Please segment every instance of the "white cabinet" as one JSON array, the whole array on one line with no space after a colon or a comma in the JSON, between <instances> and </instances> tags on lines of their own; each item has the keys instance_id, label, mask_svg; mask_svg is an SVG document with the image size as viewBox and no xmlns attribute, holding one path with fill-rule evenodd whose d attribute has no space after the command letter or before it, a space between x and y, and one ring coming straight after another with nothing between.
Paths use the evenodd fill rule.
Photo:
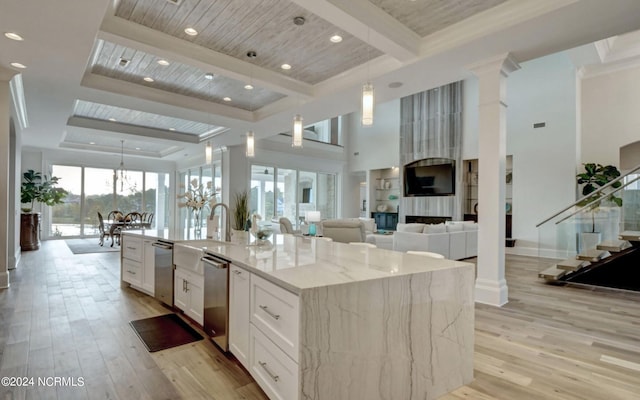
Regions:
<instances>
[{"instance_id":1,"label":"white cabinet","mask_svg":"<svg viewBox=\"0 0 640 400\"><path fill-rule=\"evenodd\" d=\"M250 373L265 392L271 400L292 400L298 398L298 387L299 369L298 364L292 360L262 332L252 324L250 326L250 337L251 365L249 369Z\"/></svg>"},{"instance_id":2,"label":"white cabinet","mask_svg":"<svg viewBox=\"0 0 640 400\"><path fill-rule=\"evenodd\" d=\"M121 240L121 279L135 288L153 296L155 283L155 255L153 245L152 247L153 240L140 238L141 237L124 234Z\"/></svg>"},{"instance_id":3,"label":"white cabinet","mask_svg":"<svg viewBox=\"0 0 640 400\"><path fill-rule=\"evenodd\" d=\"M251 291L250 322L257 327L297 363L298 357L298 346L299 340L298 336L299 324L299 298L294 294L254 274L251 277Z\"/></svg>"},{"instance_id":4,"label":"white cabinet","mask_svg":"<svg viewBox=\"0 0 640 400\"><path fill-rule=\"evenodd\" d=\"M126 282L134 286L141 287L143 280L143 273L142 262L143 256L142 243L142 239L137 237L124 236L122 239L122 250L121 254L122 258L121 263L121 275L122 281Z\"/></svg>"},{"instance_id":5,"label":"white cabinet","mask_svg":"<svg viewBox=\"0 0 640 400\"><path fill-rule=\"evenodd\" d=\"M270 399L294 400L298 398L299 376L299 297L292 293L244 269L232 264L230 268L229 299L229 349L241 363L248 370Z\"/></svg>"},{"instance_id":6,"label":"white cabinet","mask_svg":"<svg viewBox=\"0 0 640 400\"><path fill-rule=\"evenodd\" d=\"M176 267L174 274L174 305L181 310L198 324L203 325L204 303L204 278L203 276L184 269Z\"/></svg>"},{"instance_id":7,"label":"white cabinet","mask_svg":"<svg viewBox=\"0 0 640 400\"><path fill-rule=\"evenodd\" d=\"M146 290L149 294L154 295L155 277L155 248L152 246L153 240L143 240L143 255L142 288Z\"/></svg>"},{"instance_id":8,"label":"white cabinet","mask_svg":"<svg viewBox=\"0 0 640 400\"><path fill-rule=\"evenodd\" d=\"M230 288L229 297L229 349L245 368L250 369L249 362L249 341L250 297L250 273L247 271L232 264L230 268L229 284Z\"/></svg>"}]
</instances>

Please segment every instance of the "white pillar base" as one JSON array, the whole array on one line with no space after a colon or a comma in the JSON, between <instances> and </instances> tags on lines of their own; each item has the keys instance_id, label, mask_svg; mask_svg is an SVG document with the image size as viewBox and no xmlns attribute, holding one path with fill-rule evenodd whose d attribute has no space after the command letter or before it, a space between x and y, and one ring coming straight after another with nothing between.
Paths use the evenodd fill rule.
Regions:
<instances>
[{"instance_id":1,"label":"white pillar base","mask_svg":"<svg viewBox=\"0 0 640 400\"><path fill-rule=\"evenodd\" d=\"M0 271L0 289L2 289L9 288L10 284L9 277L9 272L7 271Z\"/></svg>"},{"instance_id":2,"label":"white pillar base","mask_svg":"<svg viewBox=\"0 0 640 400\"><path fill-rule=\"evenodd\" d=\"M486 279L477 278L475 286L475 301L479 303L500 307L508 302L508 288L505 280L503 279L498 281Z\"/></svg>"}]
</instances>

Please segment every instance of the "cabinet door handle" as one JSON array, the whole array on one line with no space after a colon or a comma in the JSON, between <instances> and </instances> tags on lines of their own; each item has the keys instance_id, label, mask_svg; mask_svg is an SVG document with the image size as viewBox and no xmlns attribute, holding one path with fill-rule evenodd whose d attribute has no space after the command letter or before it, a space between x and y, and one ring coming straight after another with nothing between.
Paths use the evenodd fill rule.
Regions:
<instances>
[{"instance_id":1,"label":"cabinet door handle","mask_svg":"<svg viewBox=\"0 0 640 400\"><path fill-rule=\"evenodd\" d=\"M242 272L237 270L234 270L233 273L237 275L243 274L242 273Z\"/></svg>"},{"instance_id":2,"label":"cabinet door handle","mask_svg":"<svg viewBox=\"0 0 640 400\"><path fill-rule=\"evenodd\" d=\"M272 373L267 367L267 363L265 362L258 361L259 364L272 379L276 382L280 381L279 380L279 376Z\"/></svg>"},{"instance_id":3,"label":"cabinet door handle","mask_svg":"<svg viewBox=\"0 0 640 400\"><path fill-rule=\"evenodd\" d=\"M183 278L183 292L186 292L186 282Z\"/></svg>"},{"instance_id":4,"label":"cabinet door handle","mask_svg":"<svg viewBox=\"0 0 640 400\"><path fill-rule=\"evenodd\" d=\"M267 306L263 305L259 305L259 309L260 308L269 315L276 320L279 320L280 316L280 315L272 313L273 312L269 311Z\"/></svg>"},{"instance_id":5,"label":"cabinet door handle","mask_svg":"<svg viewBox=\"0 0 640 400\"><path fill-rule=\"evenodd\" d=\"M134 247L127 246L127 249L132 250L138 250L136 249L138 248Z\"/></svg>"},{"instance_id":6,"label":"cabinet door handle","mask_svg":"<svg viewBox=\"0 0 640 400\"><path fill-rule=\"evenodd\" d=\"M188 281L185 281L185 292L187 292L191 289L188 288Z\"/></svg>"},{"instance_id":7,"label":"cabinet door handle","mask_svg":"<svg viewBox=\"0 0 640 400\"><path fill-rule=\"evenodd\" d=\"M134 271L128 270L129 273L135 275L136 275L136 272Z\"/></svg>"}]
</instances>

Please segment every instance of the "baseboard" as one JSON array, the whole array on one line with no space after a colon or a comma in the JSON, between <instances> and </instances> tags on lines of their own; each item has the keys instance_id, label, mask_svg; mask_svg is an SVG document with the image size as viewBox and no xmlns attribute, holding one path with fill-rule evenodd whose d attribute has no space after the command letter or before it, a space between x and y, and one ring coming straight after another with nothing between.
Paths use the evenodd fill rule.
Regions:
<instances>
[{"instance_id":1,"label":"baseboard","mask_svg":"<svg viewBox=\"0 0 640 400\"><path fill-rule=\"evenodd\" d=\"M516 246L511 248L505 248L505 254L535 257L557 259L566 259L575 256L575 253L571 254L567 250L550 249L546 249L540 250L535 247L520 247Z\"/></svg>"},{"instance_id":2,"label":"baseboard","mask_svg":"<svg viewBox=\"0 0 640 400\"><path fill-rule=\"evenodd\" d=\"M8 260L8 268L9 270L16 269L18 266L21 259L21 248L18 246L14 253L15 255L16 256L9 257Z\"/></svg>"},{"instance_id":3,"label":"baseboard","mask_svg":"<svg viewBox=\"0 0 640 400\"><path fill-rule=\"evenodd\" d=\"M477 278L475 285L475 302L500 307L508 302L508 290L506 280L503 279L499 281Z\"/></svg>"},{"instance_id":4,"label":"baseboard","mask_svg":"<svg viewBox=\"0 0 640 400\"><path fill-rule=\"evenodd\" d=\"M2 289L9 288L10 284L9 277L9 271L2 271L4 272L0 272L0 288Z\"/></svg>"}]
</instances>

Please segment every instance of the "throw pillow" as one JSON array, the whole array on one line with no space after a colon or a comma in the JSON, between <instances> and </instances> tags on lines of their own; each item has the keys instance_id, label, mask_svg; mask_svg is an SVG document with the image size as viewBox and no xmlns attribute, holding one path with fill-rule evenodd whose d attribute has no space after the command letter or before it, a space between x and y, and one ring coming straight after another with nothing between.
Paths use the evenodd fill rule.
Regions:
<instances>
[{"instance_id":1,"label":"throw pillow","mask_svg":"<svg viewBox=\"0 0 640 400\"><path fill-rule=\"evenodd\" d=\"M465 221L463 224L463 230L466 231L471 231L478 230L478 224L473 221Z\"/></svg>"},{"instance_id":2,"label":"throw pillow","mask_svg":"<svg viewBox=\"0 0 640 400\"><path fill-rule=\"evenodd\" d=\"M396 230L399 232L401 232L422 233L425 226L425 224L419 223L398 223Z\"/></svg>"},{"instance_id":3,"label":"throw pillow","mask_svg":"<svg viewBox=\"0 0 640 400\"><path fill-rule=\"evenodd\" d=\"M423 233L428 233L426 234L433 233L446 233L447 231L446 225L443 223L439 223L441 224L431 224L425 225L424 230L423 228Z\"/></svg>"},{"instance_id":4,"label":"throw pillow","mask_svg":"<svg viewBox=\"0 0 640 400\"><path fill-rule=\"evenodd\" d=\"M463 224L459 223L455 224L450 224L446 225L446 228L447 232L459 232L463 231Z\"/></svg>"}]
</instances>

